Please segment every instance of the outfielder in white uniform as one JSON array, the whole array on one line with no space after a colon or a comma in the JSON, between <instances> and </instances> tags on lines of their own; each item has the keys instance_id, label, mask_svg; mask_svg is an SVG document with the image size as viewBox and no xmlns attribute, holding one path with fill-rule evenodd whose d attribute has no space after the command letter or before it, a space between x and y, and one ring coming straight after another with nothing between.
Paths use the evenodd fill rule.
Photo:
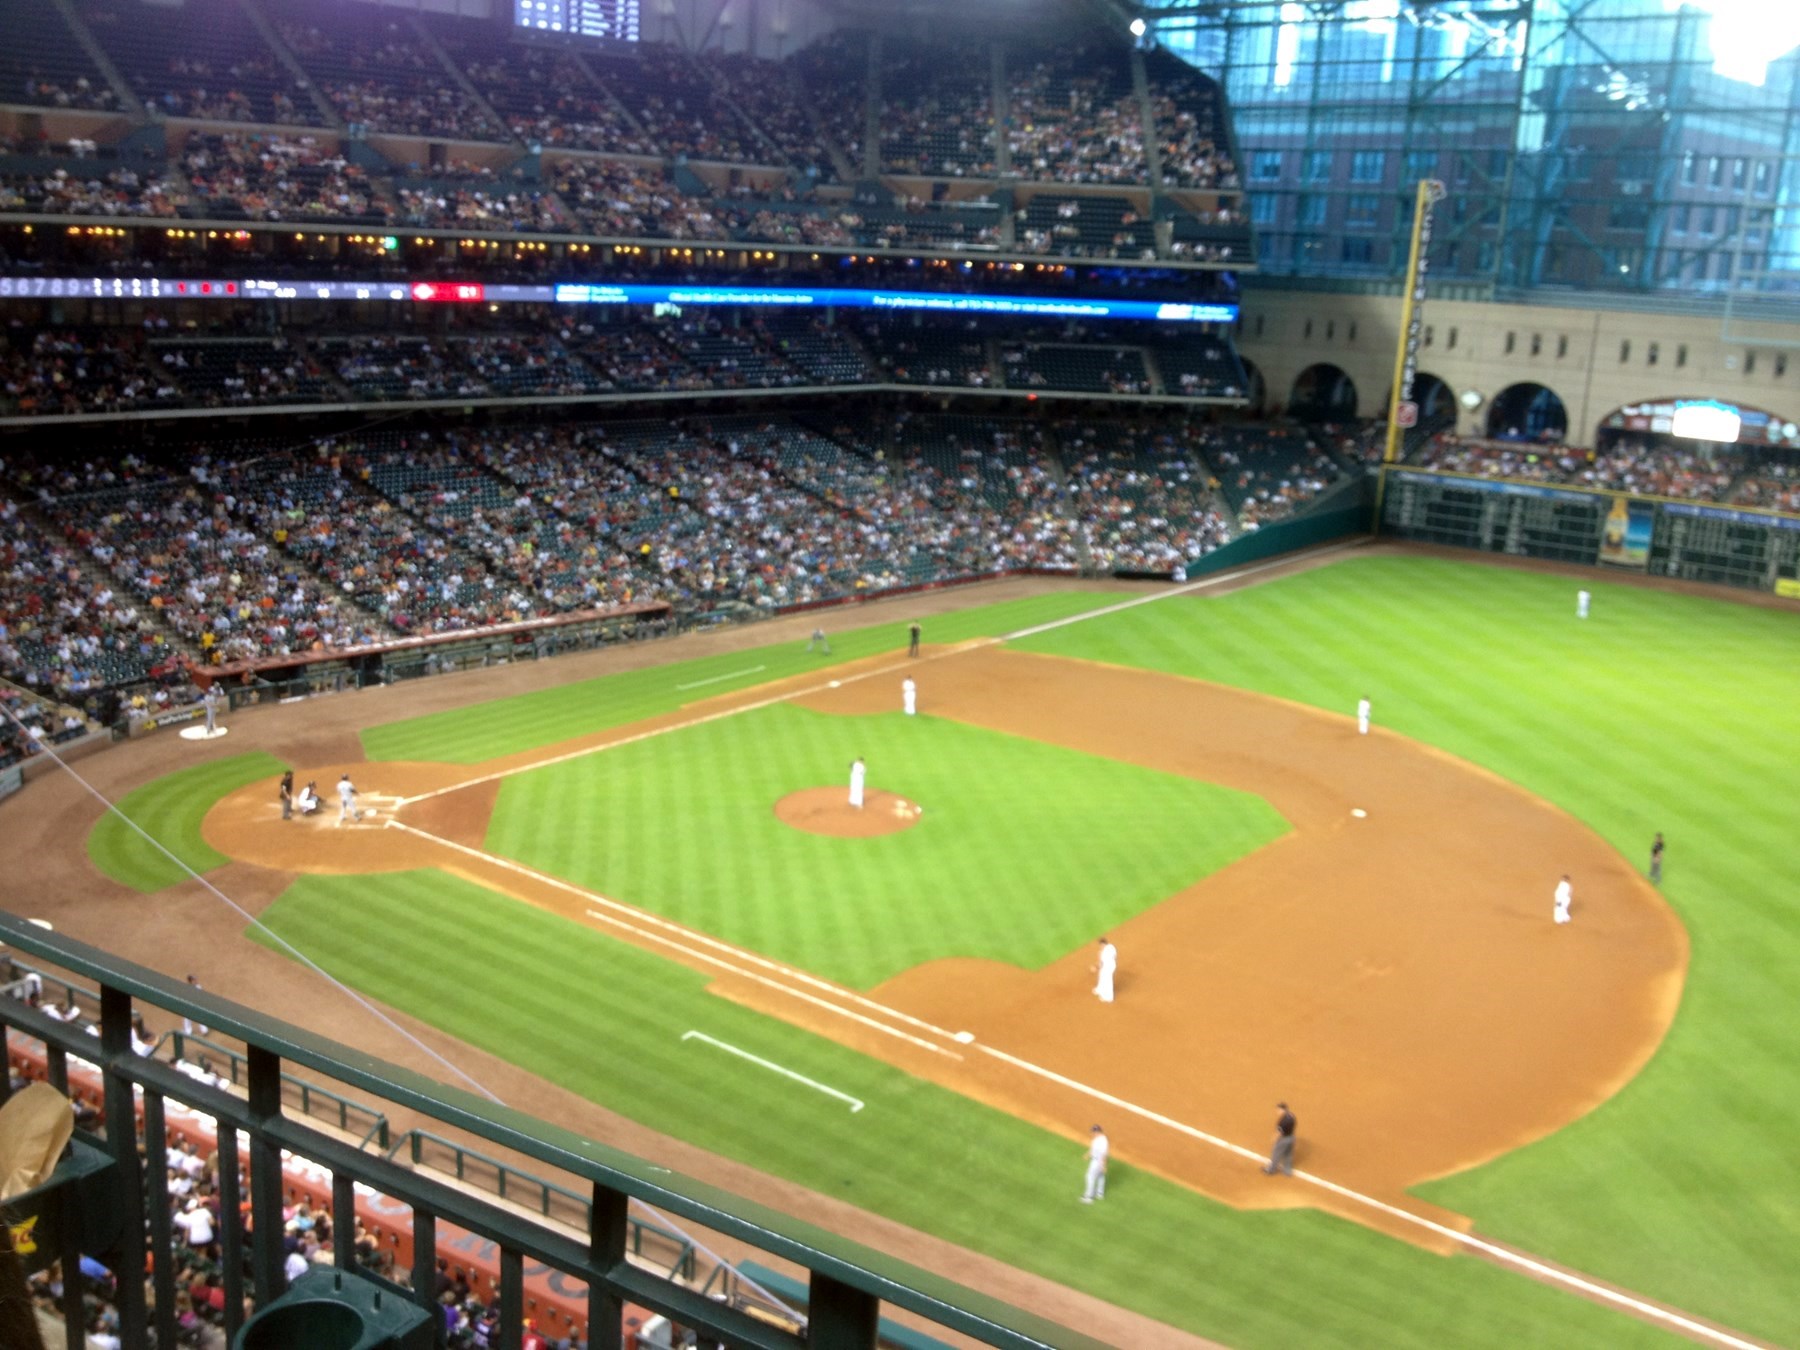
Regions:
<instances>
[{"instance_id":1,"label":"outfielder in white uniform","mask_svg":"<svg viewBox=\"0 0 1800 1350\"><path fill-rule=\"evenodd\" d=\"M1570 878L1566 873L1560 881L1555 891L1554 910L1554 922L1559 925L1569 923L1571 919L1570 908L1572 900L1572 887Z\"/></svg>"},{"instance_id":2,"label":"outfielder in white uniform","mask_svg":"<svg viewBox=\"0 0 1800 1350\"><path fill-rule=\"evenodd\" d=\"M1577 601L1577 610L1578 618L1586 619L1589 615L1591 597L1589 591L1581 588L1578 592Z\"/></svg>"},{"instance_id":3,"label":"outfielder in white uniform","mask_svg":"<svg viewBox=\"0 0 1800 1350\"><path fill-rule=\"evenodd\" d=\"M348 774L343 774L337 784L337 791L340 801L339 825L348 817L360 821L362 812L355 807L356 791Z\"/></svg>"},{"instance_id":4,"label":"outfielder in white uniform","mask_svg":"<svg viewBox=\"0 0 1800 1350\"><path fill-rule=\"evenodd\" d=\"M1117 962L1116 948L1107 937L1102 937L1099 941L1097 980L1094 992L1103 1003L1110 1003L1114 1001L1114 979Z\"/></svg>"},{"instance_id":5,"label":"outfielder in white uniform","mask_svg":"<svg viewBox=\"0 0 1800 1350\"><path fill-rule=\"evenodd\" d=\"M1371 700L1365 695L1359 701L1357 707L1357 714L1359 734L1367 735L1369 731L1372 708Z\"/></svg>"},{"instance_id":6,"label":"outfielder in white uniform","mask_svg":"<svg viewBox=\"0 0 1800 1350\"><path fill-rule=\"evenodd\" d=\"M852 764L850 768L849 793L849 803L853 808L860 809L864 806L864 788L866 773L866 767L862 758L858 757Z\"/></svg>"},{"instance_id":7,"label":"outfielder in white uniform","mask_svg":"<svg viewBox=\"0 0 1800 1350\"><path fill-rule=\"evenodd\" d=\"M909 677L904 680L902 687L904 713L909 716L916 715L917 690L915 682Z\"/></svg>"},{"instance_id":8,"label":"outfielder in white uniform","mask_svg":"<svg viewBox=\"0 0 1800 1350\"><path fill-rule=\"evenodd\" d=\"M1109 1142L1102 1127L1096 1124L1091 1127L1091 1137L1089 1146L1084 1191L1080 1201L1091 1204L1096 1200L1104 1198Z\"/></svg>"}]
</instances>

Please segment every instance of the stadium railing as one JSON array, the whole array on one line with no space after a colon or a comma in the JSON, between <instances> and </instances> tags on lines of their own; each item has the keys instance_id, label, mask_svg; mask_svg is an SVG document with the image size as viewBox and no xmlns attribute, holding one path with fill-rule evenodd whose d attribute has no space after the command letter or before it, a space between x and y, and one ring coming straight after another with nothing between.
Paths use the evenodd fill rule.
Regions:
<instances>
[{"instance_id":1,"label":"stadium railing","mask_svg":"<svg viewBox=\"0 0 1800 1350\"><path fill-rule=\"evenodd\" d=\"M146 1178L162 1175L166 1160L168 1106L189 1107L217 1120L227 1334L237 1336L246 1294L265 1309L287 1288L282 1241L283 1151L329 1171L333 1212L353 1213L359 1187L370 1187L412 1210L412 1290L388 1286L394 1296L434 1305L435 1226L443 1219L497 1246L501 1347L517 1347L522 1335L526 1263L549 1268L585 1285L591 1347L621 1350L627 1300L729 1345L756 1350L874 1350L883 1303L1002 1350L1099 1350L1100 1343L1020 1309L723 1190L357 1051L8 914L0 914L0 943L98 990L99 1038L14 999L0 999L0 1038L19 1032L44 1044L52 1081L67 1082L71 1057L98 1063L103 1083L104 1136L95 1142L107 1164L118 1235L107 1255L117 1271L153 1271L156 1299L134 1278L118 1282L120 1334L127 1345L176 1344L171 1231L167 1211L146 1203ZM282 1076L288 1068L318 1075L381 1103L383 1112L404 1112L532 1161L590 1191L586 1241L337 1139L286 1112ZM628 1206L634 1199L808 1271L809 1323L802 1337L628 1261ZM140 1004L200 1023L245 1046L246 1097L197 1081L166 1061L133 1052L133 1016ZM78 1318L81 1292L78 1223L63 1228L65 1306ZM358 1269L352 1225L337 1224L333 1240L339 1270ZM240 1207L240 1170L248 1179L248 1231Z\"/></svg>"}]
</instances>

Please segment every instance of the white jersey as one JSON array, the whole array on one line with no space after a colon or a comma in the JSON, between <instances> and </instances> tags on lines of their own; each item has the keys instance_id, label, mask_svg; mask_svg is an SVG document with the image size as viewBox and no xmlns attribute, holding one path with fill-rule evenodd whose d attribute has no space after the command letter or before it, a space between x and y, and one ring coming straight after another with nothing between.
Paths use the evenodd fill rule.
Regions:
<instances>
[{"instance_id":1,"label":"white jersey","mask_svg":"<svg viewBox=\"0 0 1800 1350\"><path fill-rule=\"evenodd\" d=\"M1109 1153L1109 1139L1104 1133L1097 1133L1092 1135L1089 1147L1089 1160L1091 1164L1105 1164Z\"/></svg>"},{"instance_id":2,"label":"white jersey","mask_svg":"<svg viewBox=\"0 0 1800 1350\"><path fill-rule=\"evenodd\" d=\"M1116 947L1109 942L1101 945L1099 956L1099 972L1104 976L1113 974L1116 969L1117 957Z\"/></svg>"},{"instance_id":3,"label":"white jersey","mask_svg":"<svg viewBox=\"0 0 1800 1350\"><path fill-rule=\"evenodd\" d=\"M337 785L337 790L341 803L348 805L353 799L355 795L355 790L351 782L347 779L342 779Z\"/></svg>"},{"instance_id":4,"label":"white jersey","mask_svg":"<svg viewBox=\"0 0 1800 1350\"><path fill-rule=\"evenodd\" d=\"M1567 910L1570 906L1572 899L1572 888L1570 882L1565 880L1558 883L1555 893L1555 904L1558 909Z\"/></svg>"}]
</instances>

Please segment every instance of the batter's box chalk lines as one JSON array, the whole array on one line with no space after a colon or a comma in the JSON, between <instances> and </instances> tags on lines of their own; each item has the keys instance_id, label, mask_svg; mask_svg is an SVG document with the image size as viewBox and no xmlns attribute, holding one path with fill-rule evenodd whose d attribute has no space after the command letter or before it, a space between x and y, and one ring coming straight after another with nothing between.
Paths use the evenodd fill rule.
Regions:
<instances>
[{"instance_id":1,"label":"batter's box chalk lines","mask_svg":"<svg viewBox=\"0 0 1800 1350\"><path fill-rule=\"evenodd\" d=\"M750 668L697 681L675 685L676 691L686 691L762 672L767 669L766 665L760 665Z\"/></svg>"},{"instance_id":2,"label":"batter's box chalk lines","mask_svg":"<svg viewBox=\"0 0 1800 1350\"><path fill-rule=\"evenodd\" d=\"M813 1080L784 1067L696 1030L689 1030L682 1035L682 1041L697 1040L786 1077L834 1098L848 1103L852 1114L862 1111L865 1105L863 1101Z\"/></svg>"},{"instance_id":3,"label":"batter's box chalk lines","mask_svg":"<svg viewBox=\"0 0 1800 1350\"><path fill-rule=\"evenodd\" d=\"M1543 1280L1679 1330L1695 1338L1737 1350L1764 1350L1756 1343L1706 1325L1690 1317L1553 1266L1532 1257L1447 1226L1309 1172L1295 1170L1293 1178L1384 1216L1415 1226L1496 1261L1527 1272ZM1147 1121L1254 1162L1263 1162L1266 1155L989 1046L980 1046L984 1054Z\"/></svg>"},{"instance_id":4,"label":"batter's box chalk lines","mask_svg":"<svg viewBox=\"0 0 1800 1350\"><path fill-rule=\"evenodd\" d=\"M812 685L648 730L597 745L570 751L505 770L475 777L399 800L398 805L404 806L634 744L816 694L841 685L891 675L918 663L914 661L903 661L829 682ZM929 660L944 659L961 651L1000 644L1001 638L984 638L948 652L935 653Z\"/></svg>"}]
</instances>

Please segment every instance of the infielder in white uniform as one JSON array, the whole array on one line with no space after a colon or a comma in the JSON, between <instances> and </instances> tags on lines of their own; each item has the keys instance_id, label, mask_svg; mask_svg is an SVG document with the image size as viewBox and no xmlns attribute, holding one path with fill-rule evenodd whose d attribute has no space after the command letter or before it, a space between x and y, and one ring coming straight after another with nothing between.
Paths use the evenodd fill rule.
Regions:
<instances>
[{"instance_id":1,"label":"infielder in white uniform","mask_svg":"<svg viewBox=\"0 0 1800 1350\"><path fill-rule=\"evenodd\" d=\"M1359 701L1357 707L1357 714L1359 734L1367 735L1369 731L1372 708L1371 700L1365 695Z\"/></svg>"},{"instance_id":2,"label":"infielder in white uniform","mask_svg":"<svg viewBox=\"0 0 1800 1350\"><path fill-rule=\"evenodd\" d=\"M1094 992L1103 1003L1110 1003L1114 1001L1114 979L1117 962L1116 948L1107 937L1102 937L1099 941L1097 980Z\"/></svg>"},{"instance_id":3,"label":"infielder in white uniform","mask_svg":"<svg viewBox=\"0 0 1800 1350\"><path fill-rule=\"evenodd\" d=\"M915 682L909 677L903 681L902 689L904 713L909 716L916 715L916 706L917 694Z\"/></svg>"},{"instance_id":4,"label":"infielder in white uniform","mask_svg":"<svg viewBox=\"0 0 1800 1350\"><path fill-rule=\"evenodd\" d=\"M1092 1203L1096 1200L1104 1198L1109 1142L1102 1127L1096 1124L1091 1127L1091 1136L1088 1153L1084 1192L1081 1198L1082 1203Z\"/></svg>"},{"instance_id":5,"label":"infielder in white uniform","mask_svg":"<svg viewBox=\"0 0 1800 1350\"><path fill-rule=\"evenodd\" d=\"M862 758L858 756L850 767L849 794L849 804L854 808L861 809L864 804L864 788L866 773L866 767Z\"/></svg>"},{"instance_id":6,"label":"infielder in white uniform","mask_svg":"<svg viewBox=\"0 0 1800 1350\"><path fill-rule=\"evenodd\" d=\"M339 778L337 790L340 801L339 825L348 817L360 821L362 812L355 807L356 791L347 772Z\"/></svg>"},{"instance_id":7,"label":"infielder in white uniform","mask_svg":"<svg viewBox=\"0 0 1800 1350\"><path fill-rule=\"evenodd\" d=\"M1591 599L1590 592L1585 589L1580 589L1577 595L1577 610L1578 618L1584 619L1589 616L1590 603Z\"/></svg>"},{"instance_id":8,"label":"infielder in white uniform","mask_svg":"<svg viewBox=\"0 0 1800 1350\"><path fill-rule=\"evenodd\" d=\"M1557 925L1565 924L1571 921L1570 909L1572 898L1572 887L1570 878L1566 873L1560 881L1555 891L1554 910L1554 920Z\"/></svg>"}]
</instances>

